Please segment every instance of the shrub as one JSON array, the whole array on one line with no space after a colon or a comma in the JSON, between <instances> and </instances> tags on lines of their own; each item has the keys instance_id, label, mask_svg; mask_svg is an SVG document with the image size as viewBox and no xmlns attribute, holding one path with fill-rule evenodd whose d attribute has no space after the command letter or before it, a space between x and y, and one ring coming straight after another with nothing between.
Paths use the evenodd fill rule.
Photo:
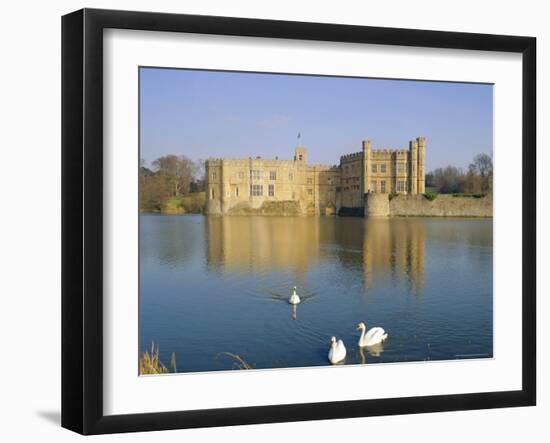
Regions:
<instances>
[{"instance_id":1,"label":"shrub","mask_svg":"<svg viewBox=\"0 0 550 443\"><path fill-rule=\"evenodd\" d=\"M434 192L427 192L423 194L424 197L430 201L434 201L438 194Z\"/></svg>"},{"instance_id":2,"label":"shrub","mask_svg":"<svg viewBox=\"0 0 550 443\"><path fill-rule=\"evenodd\" d=\"M196 193L192 193L185 196L181 198L181 203L186 213L202 213L204 209L206 197L205 196L205 192L198 192Z\"/></svg>"},{"instance_id":3,"label":"shrub","mask_svg":"<svg viewBox=\"0 0 550 443\"><path fill-rule=\"evenodd\" d=\"M394 198L398 196L399 195L395 192L393 192L389 194L388 197L390 201Z\"/></svg>"},{"instance_id":4,"label":"shrub","mask_svg":"<svg viewBox=\"0 0 550 443\"><path fill-rule=\"evenodd\" d=\"M185 210L183 206L182 207L181 199L177 197L173 197L168 200L164 201L161 205L161 212L167 214L181 214L185 213Z\"/></svg>"}]
</instances>

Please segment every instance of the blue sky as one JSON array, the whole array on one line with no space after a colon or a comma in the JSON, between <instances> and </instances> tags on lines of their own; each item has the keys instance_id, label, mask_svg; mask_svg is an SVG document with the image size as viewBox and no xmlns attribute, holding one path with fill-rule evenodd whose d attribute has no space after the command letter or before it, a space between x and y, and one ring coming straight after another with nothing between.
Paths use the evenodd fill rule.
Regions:
<instances>
[{"instance_id":1,"label":"blue sky","mask_svg":"<svg viewBox=\"0 0 550 443\"><path fill-rule=\"evenodd\" d=\"M362 139L372 139L374 148L408 148L408 141L418 136L427 137L427 170L452 165L466 168L477 153L492 153L493 98L491 85L456 83L264 74L148 68L140 68L140 105L141 157L149 163L165 154L183 154L194 160L212 157L239 158L255 157L291 159L299 132L308 150L310 163L337 164L342 154L360 151Z\"/></svg>"}]
</instances>

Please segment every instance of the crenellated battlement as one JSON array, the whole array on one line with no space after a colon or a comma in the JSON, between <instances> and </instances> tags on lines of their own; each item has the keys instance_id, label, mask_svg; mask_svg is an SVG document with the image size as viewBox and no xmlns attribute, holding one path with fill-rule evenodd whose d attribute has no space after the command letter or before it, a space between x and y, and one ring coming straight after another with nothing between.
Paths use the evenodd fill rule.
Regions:
<instances>
[{"instance_id":1,"label":"crenellated battlement","mask_svg":"<svg viewBox=\"0 0 550 443\"><path fill-rule=\"evenodd\" d=\"M335 172L339 172L341 168L337 165L319 164L315 164L317 165L313 165L306 167L309 169L316 171L321 171L325 172L328 171Z\"/></svg>"},{"instance_id":2,"label":"crenellated battlement","mask_svg":"<svg viewBox=\"0 0 550 443\"><path fill-rule=\"evenodd\" d=\"M362 157L363 156L363 152L355 152L357 153L346 154L341 156L340 158L341 162L352 161L354 161Z\"/></svg>"},{"instance_id":3,"label":"crenellated battlement","mask_svg":"<svg viewBox=\"0 0 550 443\"><path fill-rule=\"evenodd\" d=\"M391 155L407 153L410 151L407 149L387 148L383 148L381 149L373 150L371 151L371 155Z\"/></svg>"}]
</instances>

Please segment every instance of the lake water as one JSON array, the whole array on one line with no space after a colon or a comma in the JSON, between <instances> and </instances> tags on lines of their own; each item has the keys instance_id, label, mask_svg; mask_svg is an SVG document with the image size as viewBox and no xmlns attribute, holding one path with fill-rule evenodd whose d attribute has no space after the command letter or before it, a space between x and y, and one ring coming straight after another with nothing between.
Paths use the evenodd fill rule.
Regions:
<instances>
[{"instance_id":1,"label":"lake water","mask_svg":"<svg viewBox=\"0 0 550 443\"><path fill-rule=\"evenodd\" d=\"M227 217L140 215L140 346L142 352L154 342L160 346L160 359L169 367L171 352L176 354L178 372L196 372L234 369L236 361L224 352L238 355L256 369L326 365L330 337L334 335L345 342L348 353L345 364L379 363L492 357L493 327L492 272L492 219L446 219L412 218L368 219L345 217ZM390 336L383 346L360 351L357 346L359 334L355 327L362 320L368 327L382 326ZM287 301L294 285L303 301L294 309Z\"/></svg>"}]
</instances>

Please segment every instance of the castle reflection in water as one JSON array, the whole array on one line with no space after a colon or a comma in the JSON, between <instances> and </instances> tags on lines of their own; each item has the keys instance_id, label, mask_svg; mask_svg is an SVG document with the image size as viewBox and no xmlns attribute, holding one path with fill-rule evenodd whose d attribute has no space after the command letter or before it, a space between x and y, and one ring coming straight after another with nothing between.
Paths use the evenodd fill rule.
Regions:
<instances>
[{"instance_id":1,"label":"castle reflection in water","mask_svg":"<svg viewBox=\"0 0 550 443\"><path fill-rule=\"evenodd\" d=\"M323 262L334 262L335 256L343 267L356 267L359 263L362 268L364 286L368 288L377 279L401 280L407 282L411 293L421 295L424 282L426 227L422 219L374 218L290 217L236 216L227 217L212 216L206 217L207 261L208 267L222 272L266 272L291 271L297 283L304 281L308 270Z\"/></svg>"}]
</instances>

